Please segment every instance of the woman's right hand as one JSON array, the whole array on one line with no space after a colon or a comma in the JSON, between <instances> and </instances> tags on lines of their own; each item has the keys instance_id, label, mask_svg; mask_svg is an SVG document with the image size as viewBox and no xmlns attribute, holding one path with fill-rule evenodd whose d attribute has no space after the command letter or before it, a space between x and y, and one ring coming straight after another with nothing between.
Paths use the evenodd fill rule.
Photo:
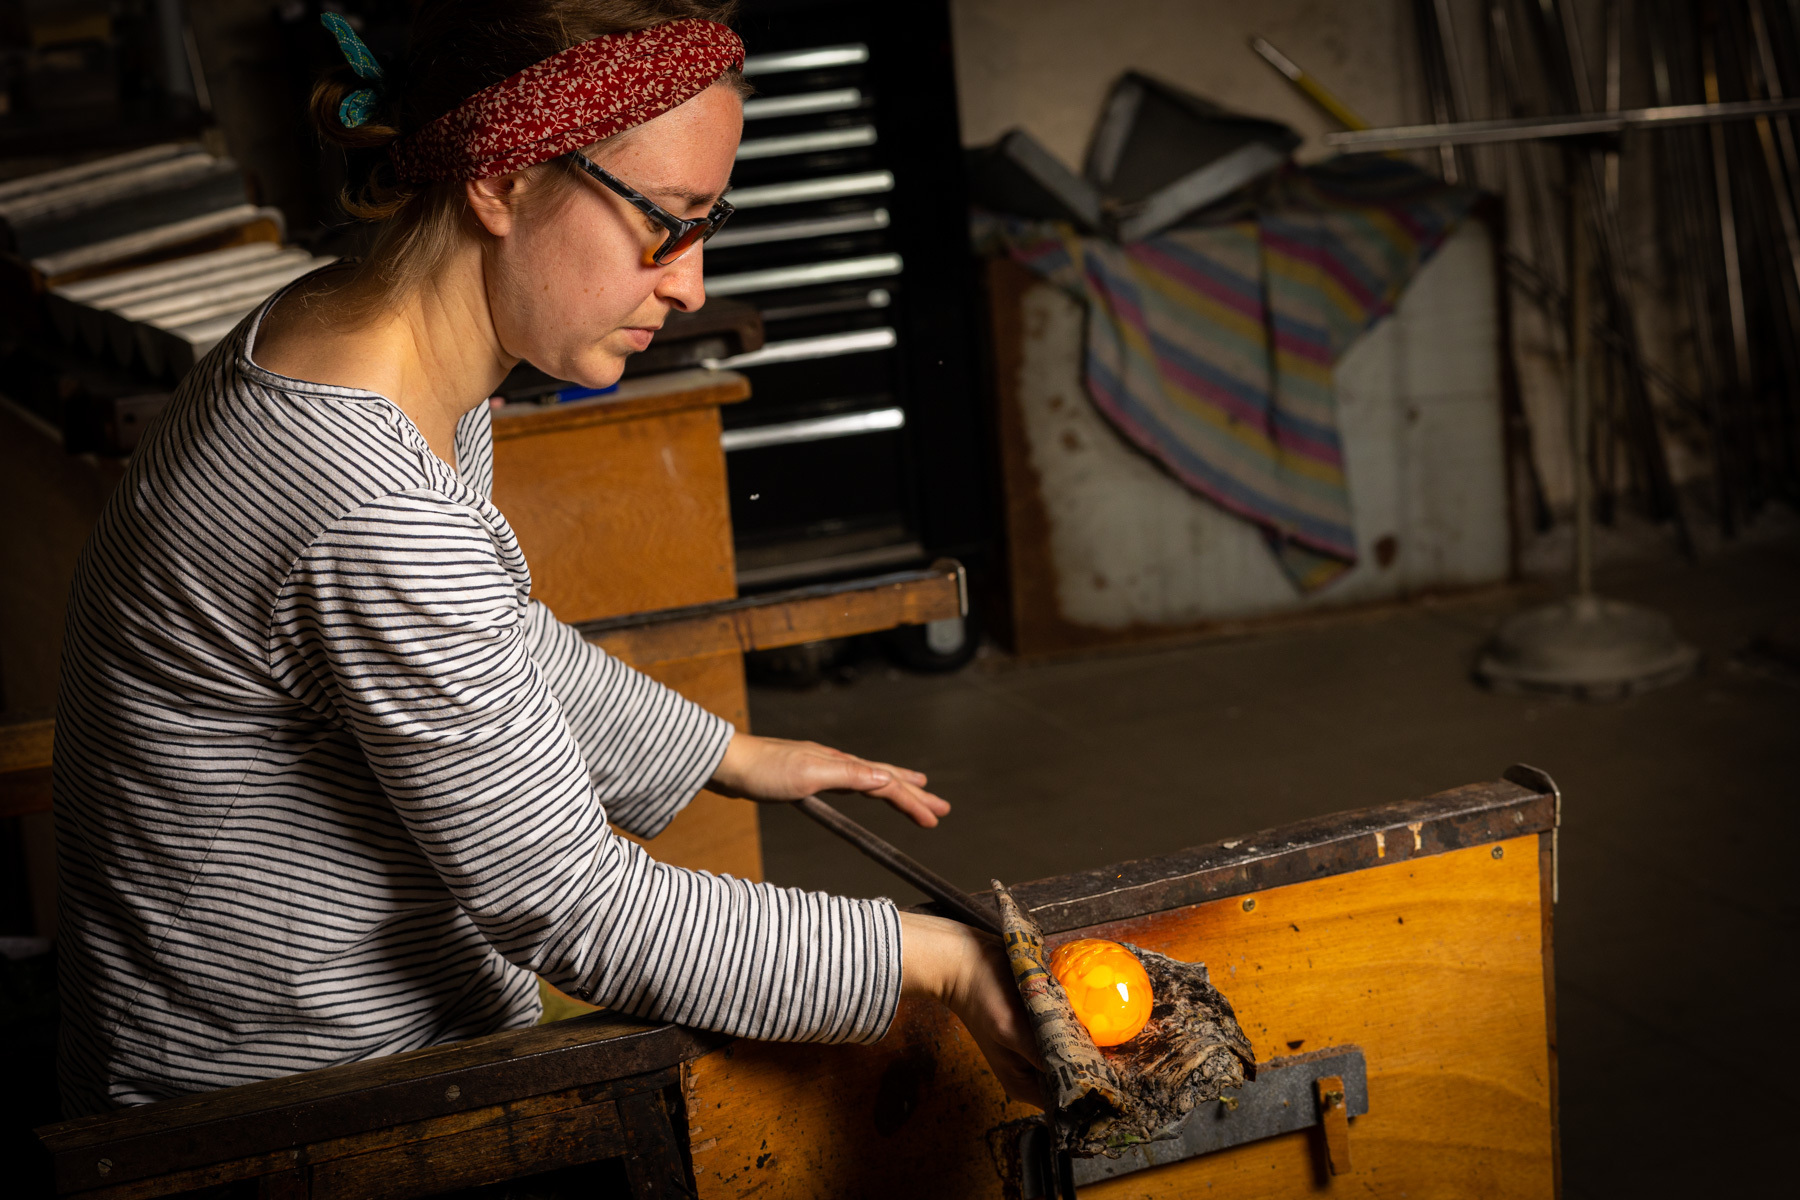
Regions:
<instances>
[{"instance_id":1,"label":"woman's right hand","mask_svg":"<svg viewBox=\"0 0 1800 1200\"><path fill-rule=\"evenodd\" d=\"M1042 1062L1032 1029L998 938L959 922L922 914L902 912L903 995L928 997L946 1005L962 1021L1010 1098L1044 1108L1040 1076Z\"/></svg>"}]
</instances>

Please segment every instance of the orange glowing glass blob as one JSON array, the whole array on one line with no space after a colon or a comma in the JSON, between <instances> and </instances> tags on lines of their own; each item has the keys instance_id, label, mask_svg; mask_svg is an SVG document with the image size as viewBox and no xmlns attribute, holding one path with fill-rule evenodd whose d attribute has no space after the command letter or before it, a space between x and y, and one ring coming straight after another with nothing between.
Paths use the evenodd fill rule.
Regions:
<instances>
[{"instance_id":1,"label":"orange glowing glass blob","mask_svg":"<svg viewBox=\"0 0 1800 1200\"><path fill-rule=\"evenodd\" d=\"M1145 1026L1151 1014L1153 998L1148 976L1135 954L1119 943L1101 939L1082 939L1062 945L1051 956L1050 971L1063 988L1077 1017L1082 1021L1097 1046L1114 1046L1130 1040Z\"/></svg>"}]
</instances>

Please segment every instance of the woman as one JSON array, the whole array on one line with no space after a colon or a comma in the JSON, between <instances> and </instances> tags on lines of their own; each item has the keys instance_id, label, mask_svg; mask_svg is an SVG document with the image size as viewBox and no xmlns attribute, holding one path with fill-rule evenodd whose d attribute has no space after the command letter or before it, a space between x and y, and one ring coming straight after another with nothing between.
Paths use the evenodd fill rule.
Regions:
<instances>
[{"instance_id":1,"label":"woman","mask_svg":"<svg viewBox=\"0 0 1800 1200\"><path fill-rule=\"evenodd\" d=\"M328 138L386 155L354 208L383 222L366 261L308 277L271 299L196 367L140 450L85 551L70 598L55 777L63 904L63 1087L70 1116L529 1025L540 1013L534 974L599 1005L751 1037L855 1041L881 1038L903 993L938 998L961 1017L1009 1090L1034 1097L1031 1039L997 947L964 926L867 902L788 890L659 865L607 824L652 837L703 785L751 799L785 800L832 787L875 794L927 827L949 810L919 774L819 747L746 735L586 644L535 600L514 534L489 499L492 464L487 398L520 359L588 387L612 384L669 313L703 304L701 240L717 225L742 123L741 43L700 0L455 0L425 6L405 76L388 79L344 25L338 32L354 69L320 86L313 107Z\"/></svg>"}]
</instances>

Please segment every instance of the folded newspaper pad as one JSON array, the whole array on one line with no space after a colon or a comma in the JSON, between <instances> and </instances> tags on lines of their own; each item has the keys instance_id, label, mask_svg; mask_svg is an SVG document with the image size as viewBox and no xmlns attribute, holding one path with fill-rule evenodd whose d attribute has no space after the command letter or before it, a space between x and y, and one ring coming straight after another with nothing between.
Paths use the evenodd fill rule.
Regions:
<instances>
[{"instance_id":1,"label":"folded newspaper pad","mask_svg":"<svg viewBox=\"0 0 1800 1200\"><path fill-rule=\"evenodd\" d=\"M1063 989L1050 971L1041 932L997 879L992 884L1000 906L1006 952L1036 1035L1044 1066L1045 1096L1058 1150L1087 1158L1101 1153L1113 1157L1130 1145L1174 1137L1188 1112L1255 1077L1256 1060L1228 999L1210 984L1205 964L1179 961L1125 942L1150 978L1155 1003L1148 1023L1135 1037L1117 1046L1098 1048L1073 1010Z\"/></svg>"}]
</instances>

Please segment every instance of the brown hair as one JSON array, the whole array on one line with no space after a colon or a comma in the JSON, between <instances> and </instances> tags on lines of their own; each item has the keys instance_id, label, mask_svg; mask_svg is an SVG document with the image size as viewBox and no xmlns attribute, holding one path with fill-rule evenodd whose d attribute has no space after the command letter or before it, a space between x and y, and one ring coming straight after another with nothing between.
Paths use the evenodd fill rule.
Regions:
<instances>
[{"instance_id":1,"label":"brown hair","mask_svg":"<svg viewBox=\"0 0 1800 1200\"><path fill-rule=\"evenodd\" d=\"M318 79L311 96L311 117L323 140L346 150L351 174L340 201L352 217L378 223L371 250L344 283L376 303L413 287L431 275L453 248L468 219L463 182L408 184L396 179L385 153L389 144L443 115L475 93L565 49L603 35L635 31L687 17L729 22L738 0L427 0L417 11L404 61L384 64L385 79L369 121L352 129L338 119L343 98L367 84L342 63ZM554 180L568 178L554 161L530 169ZM742 94L747 90L735 70L725 80Z\"/></svg>"}]
</instances>

